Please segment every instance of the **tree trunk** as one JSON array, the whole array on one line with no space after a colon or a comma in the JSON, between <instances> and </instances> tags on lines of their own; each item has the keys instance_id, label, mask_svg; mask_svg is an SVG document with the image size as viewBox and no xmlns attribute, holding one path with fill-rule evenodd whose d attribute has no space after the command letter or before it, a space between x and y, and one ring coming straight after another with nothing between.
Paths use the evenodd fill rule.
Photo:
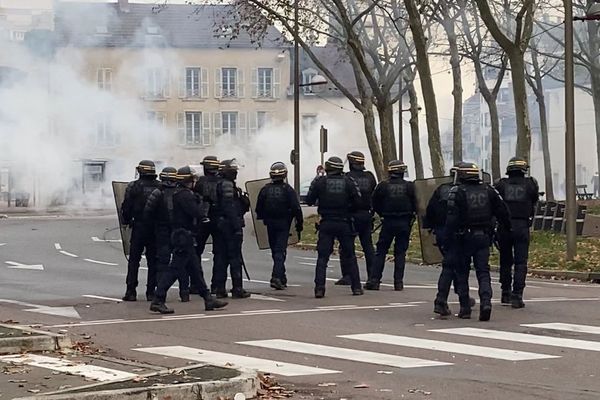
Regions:
<instances>
[{"instance_id":1,"label":"tree trunk","mask_svg":"<svg viewBox=\"0 0 600 400\"><path fill-rule=\"evenodd\" d=\"M453 162L455 164L463 160L462 127L462 102L463 104L462 96L463 92L462 87L462 78L459 51L454 25L454 21L450 21L444 24L448 39L450 54L450 63L452 68L453 84L453 90L452 92L454 104L453 121Z\"/></svg>"},{"instance_id":2,"label":"tree trunk","mask_svg":"<svg viewBox=\"0 0 600 400\"><path fill-rule=\"evenodd\" d=\"M377 178L380 180L387 176L385 171L381 149L377 137L375 125L375 121L372 102L367 99L363 99L364 109L361 110L363 117L363 122L368 145Z\"/></svg>"},{"instance_id":3,"label":"tree trunk","mask_svg":"<svg viewBox=\"0 0 600 400\"><path fill-rule=\"evenodd\" d=\"M551 157L549 147L548 128L548 124L546 110L545 98L543 94L543 88L540 76L538 84L538 89L542 91L542 95L537 97L540 120L541 137L542 145L545 180L545 187L546 199L549 201L554 201L553 180L552 174Z\"/></svg>"},{"instance_id":4,"label":"tree trunk","mask_svg":"<svg viewBox=\"0 0 600 400\"><path fill-rule=\"evenodd\" d=\"M600 68L600 63L599 59L600 53L600 37L598 31L599 27L598 26L597 21L588 21L587 25L589 52L589 58L592 65L590 70L592 94L594 106L596 140L597 162L596 171L600 170L600 73L598 73L598 68ZM588 0L587 4L588 8L593 2Z\"/></svg>"},{"instance_id":5,"label":"tree trunk","mask_svg":"<svg viewBox=\"0 0 600 400\"><path fill-rule=\"evenodd\" d=\"M518 49L508 53L510 62L515 110L515 115L517 127L517 138L516 155L529 161L530 157L531 143L531 130L529 118L528 107L526 84L524 55Z\"/></svg>"},{"instance_id":6,"label":"tree trunk","mask_svg":"<svg viewBox=\"0 0 600 400\"><path fill-rule=\"evenodd\" d=\"M497 105L497 98L492 95L489 99L485 99L490 113L491 137L491 156L492 176L492 180L495 181L501 178L500 155L500 126L499 115Z\"/></svg>"},{"instance_id":7,"label":"tree trunk","mask_svg":"<svg viewBox=\"0 0 600 400\"><path fill-rule=\"evenodd\" d=\"M418 11L414 0L404 0L405 5L409 18L409 23L412 34L416 52L416 64L420 79L426 113L426 118L428 134L428 141L430 152L431 162L434 176L443 176L445 171L440 138L438 115L435 92L431 75L431 71L427 51L427 40L425 36Z\"/></svg>"},{"instance_id":8,"label":"tree trunk","mask_svg":"<svg viewBox=\"0 0 600 400\"><path fill-rule=\"evenodd\" d=\"M379 118L381 145L383 160L383 165L387 165L389 161L395 160L397 155L396 150L396 142L394 134L394 122L393 105L390 101L377 106Z\"/></svg>"},{"instance_id":9,"label":"tree trunk","mask_svg":"<svg viewBox=\"0 0 600 400\"><path fill-rule=\"evenodd\" d=\"M410 106L410 117L411 139L415 169L416 179L424 179L424 173L420 142L420 137L418 115L419 112L418 107L418 96L413 83L411 82L408 90Z\"/></svg>"},{"instance_id":10,"label":"tree trunk","mask_svg":"<svg viewBox=\"0 0 600 400\"><path fill-rule=\"evenodd\" d=\"M600 166L600 74L592 70L590 74L591 78L592 95L594 107L594 114L596 137L597 166L596 171L599 170L598 166Z\"/></svg>"}]
</instances>

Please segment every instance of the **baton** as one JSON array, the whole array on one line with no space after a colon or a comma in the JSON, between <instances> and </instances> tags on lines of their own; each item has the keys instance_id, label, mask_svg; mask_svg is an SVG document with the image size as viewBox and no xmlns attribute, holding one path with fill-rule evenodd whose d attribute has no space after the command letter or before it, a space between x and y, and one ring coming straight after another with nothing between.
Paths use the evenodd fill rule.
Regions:
<instances>
[{"instance_id":1,"label":"baton","mask_svg":"<svg viewBox=\"0 0 600 400\"><path fill-rule=\"evenodd\" d=\"M249 275L248 270L247 270L245 262L243 258L243 255L241 255L241 264L242 266L248 281L251 281L251 279Z\"/></svg>"}]
</instances>

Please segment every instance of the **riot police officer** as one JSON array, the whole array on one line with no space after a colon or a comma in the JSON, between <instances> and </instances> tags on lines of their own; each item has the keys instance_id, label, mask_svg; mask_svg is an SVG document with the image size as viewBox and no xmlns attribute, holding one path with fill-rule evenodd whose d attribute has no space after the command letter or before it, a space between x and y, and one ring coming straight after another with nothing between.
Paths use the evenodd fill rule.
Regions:
<instances>
[{"instance_id":1,"label":"riot police officer","mask_svg":"<svg viewBox=\"0 0 600 400\"><path fill-rule=\"evenodd\" d=\"M177 188L177 169L170 167L164 167L159 176L161 183L160 187L152 192L147 201L144 210L144 218L147 220L153 220L154 224L156 241L156 260L157 282L160 282L161 275L165 273L170 263L172 251L171 240L171 226L173 222L173 196ZM185 271L181 271L184 275L178 277L179 283L179 292L181 301L185 302L189 301L189 277Z\"/></svg>"},{"instance_id":2,"label":"riot police officer","mask_svg":"<svg viewBox=\"0 0 600 400\"><path fill-rule=\"evenodd\" d=\"M177 173L178 187L174 192L167 192L163 194L162 212L170 215L170 224L172 252L172 259L169 267L162 275L153 300L149 310L167 314L174 313L172 309L168 308L165 303L168 290L179 277L189 275L205 301L205 310L209 311L224 307L227 303L212 297L206 285L201 266L194 248L195 244L194 234L197 223L207 218L207 209L199 197L192 190L194 183L194 175L189 165L178 169Z\"/></svg>"},{"instance_id":3,"label":"riot police officer","mask_svg":"<svg viewBox=\"0 0 600 400\"><path fill-rule=\"evenodd\" d=\"M215 289L214 283L215 271L215 252L218 246L214 245L215 241L218 240L218 234L215 222L214 214L216 201L216 188L219 181L218 171L220 162L216 156L210 155L203 158L202 163L204 175L199 177L193 190L200 195L205 203L209 204L209 222L199 225L197 235L197 246L196 248L199 259L201 260L203 254L209 237L212 237L213 245L213 283L211 289ZM197 293L197 289L192 285L190 289L190 293Z\"/></svg>"},{"instance_id":4,"label":"riot police officer","mask_svg":"<svg viewBox=\"0 0 600 400\"><path fill-rule=\"evenodd\" d=\"M299 235L303 229L303 216L297 194L294 190L286 181L288 170L283 162L275 162L270 168L269 174L272 182L265 185L259 192L255 211L257 219L262 220L267 227L268 239L273 261L273 268L270 286L278 291L287 288L287 281L285 265L287 244L292 220L295 219L295 228Z\"/></svg>"},{"instance_id":5,"label":"riot police officer","mask_svg":"<svg viewBox=\"0 0 600 400\"><path fill-rule=\"evenodd\" d=\"M318 226L318 237L317 248L318 256L315 274L315 288L314 292L316 298L323 298L325 294L326 272L329 258L332 253L335 239L339 240L340 248L340 258L351 278L351 287L353 295L363 295L354 245L355 233L351 218L353 211L358 208L360 200L360 191L355 181L343 174L343 161L338 157L330 157L325 163L326 176L319 176L314 179L309 189L306 199L307 205L312 206L318 203L318 213L320 217L320 222Z\"/></svg>"},{"instance_id":6,"label":"riot police officer","mask_svg":"<svg viewBox=\"0 0 600 400\"><path fill-rule=\"evenodd\" d=\"M139 175L138 179L129 183L126 190L121 208L121 221L123 225L128 225L132 227L126 283L126 292L122 300L127 301L136 301L137 297L138 274L142 255L145 252L148 269L146 295L148 301L152 300L156 286L156 250L153 224L151 220L144 219L144 207L149 196L159 185L156 174L154 161L142 160L136 168Z\"/></svg>"},{"instance_id":7,"label":"riot police officer","mask_svg":"<svg viewBox=\"0 0 600 400\"><path fill-rule=\"evenodd\" d=\"M347 155L350 170L346 175L354 179L360 189L361 195L357 209L352 214L354 225L363 250L366 264L367 280L370 280L375 254L372 238L373 221L372 200L372 194L377 184L375 177L370 171L365 171L365 157L363 153L358 151L353 151ZM346 267L341 261L342 278L336 282L336 285L350 285L350 275L345 271Z\"/></svg>"},{"instance_id":8,"label":"riot police officer","mask_svg":"<svg viewBox=\"0 0 600 400\"><path fill-rule=\"evenodd\" d=\"M536 204L539 199L539 187L537 181L532 177L526 176L529 166L526 160L518 157L510 158L506 172L509 178L502 178L494 185L510 209L512 231L507 231L501 227L498 231L498 238L500 254L500 278L502 294L501 299L501 304L510 304L514 308L524 308L523 295L527 271L527 265L530 234L529 230L533 219ZM511 272L514 263L514 282Z\"/></svg>"},{"instance_id":9,"label":"riot police officer","mask_svg":"<svg viewBox=\"0 0 600 400\"><path fill-rule=\"evenodd\" d=\"M406 252L408 248L412 226L415 218L416 206L414 183L405 180L404 177L407 167L402 161L396 160L388 162L389 179L378 184L373 195L373 207L375 211L383 220L379 239L376 245L375 267L371 279L364 285L367 290L379 290L388 251L394 240L394 290L399 291L403 290L403 283Z\"/></svg>"},{"instance_id":10,"label":"riot police officer","mask_svg":"<svg viewBox=\"0 0 600 400\"><path fill-rule=\"evenodd\" d=\"M236 185L236 180L238 172L238 167L235 160L222 160L219 167L219 173L222 179L218 183L216 189L217 202L214 215L218 234L218 238L212 246L216 249L215 258L214 276L215 293L218 299L228 297L226 289L227 269L230 268L232 287L231 293L233 298L248 298L251 294L243 289L242 270L242 249L244 221L244 214L249 211L250 202L246 194L241 191Z\"/></svg>"},{"instance_id":11,"label":"riot police officer","mask_svg":"<svg viewBox=\"0 0 600 400\"><path fill-rule=\"evenodd\" d=\"M471 309L468 276L472 260L479 285L480 307L479 321L488 321L491 316L492 306L491 302L492 294L489 261L493 216L503 228L510 232L510 219L508 210L501 197L493 187L481 181L477 164L460 162L457 168L457 176L459 185L453 187L450 191L448 201L448 214L446 224L446 236L445 243L449 244L450 255L448 260L456 273L455 285L458 291L460 305L459 318L468 319L471 315Z\"/></svg>"}]
</instances>

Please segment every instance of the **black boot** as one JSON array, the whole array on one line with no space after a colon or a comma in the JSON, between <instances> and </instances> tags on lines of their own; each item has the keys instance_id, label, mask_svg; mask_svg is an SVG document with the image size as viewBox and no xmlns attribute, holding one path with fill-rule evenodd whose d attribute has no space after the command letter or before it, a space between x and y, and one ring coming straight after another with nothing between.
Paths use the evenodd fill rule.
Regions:
<instances>
[{"instance_id":1,"label":"black boot","mask_svg":"<svg viewBox=\"0 0 600 400\"><path fill-rule=\"evenodd\" d=\"M348 286L351 284L351 280L349 276L344 276L334 283L336 284L334 285Z\"/></svg>"},{"instance_id":2,"label":"black boot","mask_svg":"<svg viewBox=\"0 0 600 400\"><path fill-rule=\"evenodd\" d=\"M315 298L323 298L325 295L325 288L323 287L316 287L314 290Z\"/></svg>"},{"instance_id":3,"label":"black boot","mask_svg":"<svg viewBox=\"0 0 600 400\"><path fill-rule=\"evenodd\" d=\"M236 287L231 290L232 296L232 298L240 299L244 298L248 298L251 297L251 293L246 291L242 288L240 287Z\"/></svg>"},{"instance_id":4,"label":"black boot","mask_svg":"<svg viewBox=\"0 0 600 400\"><path fill-rule=\"evenodd\" d=\"M187 292L184 291L180 292L180 298L181 302L189 302L190 300L190 292Z\"/></svg>"},{"instance_id":5,"label":"black boot","mask_svg":"<svg viewBox=\"0 0 600 400\"><path fill-rule=\"evenodd\" d=\"M158 312L162 314L173 314L174 310L167 307L165 303L153 303L155 302L151 303L150 310L156 312Z\"/></svg>"},{"instance_id":6,"label":"black boot","mask_svg":"<svg viewBox=\"0 0 600 400\"><path fill-rule=\"evenodd\" d=\"M220 300L217 299L210 295L205 298L205 310L208 311L213 311L213 310L222 308L228 305L228 302Z\"/></svg>"},{"instance_id":7,"label":"black boot","mask_svg":"<svg viewBox=\"0 0 600 400\"><path fill-rule=\"evenodd\" d=\"M286 287L279 278L272 278L270 281L270 287L277 290L284 290Z\"/></svg>"},{"instance_id":8,"label":"black boot","mask_svg":"<svg viewBox=\"0 0 600 400\"><path fill-rule=\"evenodd\" d=\"M511 303L511 292L509 291L502 291L501 300L501 304L504 305L510 305Z\"/></svg>"},{"instance_id":9,"label":"black boot","mask_svg":"<svg viewBox=\"0 0 600 400\"><path fill-rule=\"evenodd\" d=\"M482 321L489 321L491 316L492 308L491 302L488 300L481 302L480 309L479 320Z\"/></svg>"},{"instance_id":10,"label":"black boot","mask_svg":"<svg viewBox=\"0 0 600 400\"><path fill-rule=\"evenodd\" d=\"M470 319L471 317L471 308L465 308L461 307L458 314L457 315L458 318L463 319Z\"/></svg>"},{"instance_id":11,"label":"black boot","mask_svg":"<svg viewBox=\"0 0 600 400\"><path fill-rule=\"evenodd\" d=\"M148 301L152 301L154 297L154 293L152 292L146 292L146 300Z\"/></svg>"},{"instance_id":12,"label":"black boot","mask_svg":"<svg viewBox=\"0 0 600 400\"><path fill-rule=\"evenodd\" d=\"M521 295L513 293L511 297L511 307L516 309L523 308L525 307L525 303L524 303Z\"/></svg>"},{"instance_id":13,"label":"black boot","mask_svg":"<svg viewBox=\"0 0 600 400\"><path fill-rule=\"evenodd\" d=\"M217 289L213 290L213 294L215 294L216 298L220 299L223 298L228 298L228 294L225 288L215 288Z\"/></svg>"},{"instance_id":14,"label":"black boot","mask_svg":"<svg viewBox=\"0 0 600 400\"><path fill-rule=\"evenodd\" d=\"M394 284L394 290L397 291L402 291L404 287L403 285L403 281L395 281Z\"/></svg>"},{"instance_id":15,"label":"black boot","mask_svg":"<svg viewBox=\"0 0 600 400\"><path fill-rule=\"evenodd\" d=\"M131 291L132 290L127 290L125 294L122 298L123 301L130 302L137 301L137 294L135 290ZM152 300L151 298L150 300Z\"/></svg>"},{"instance_id":16,"label":"black boot","mask_svg":"<svg viewBox=\"0 0 600 400\"><path fill-rule=\"evenodd\" d=\"M434 301L434 313L438 314L441 316L448 316L452 314L447 303L438 301L436 301L438 300Z\"/></svg>"},{"instance_id":17,"label":"black boot","mask_svg":"<svg viewBox=\"0 0 600 400\"><path fill-rule=\"evenodd\" d=\"M355 296L363 295L364 293L362 288L360 287L356 288L353 288L352 290L352 294Z\"/></svg>"},{"instance_id":18,"label":"black boot","mask_svg":"<svg viewBox=\"0 0 600 400\"><path fill-rule=\"evenodd\" d=\"M476 299L471 297L470 296L469 301L470 307L473 308L476 304Z\"/></svg>"},{"instance_id":19,"label":"black boot","mask_svg":"<svg viewBox=\"0 0 600 400\"><path fill-rule=\"evenodd\" d=\"M368 281L364 284L364 289L367 290L373 290L378 291L380 288L380 283L372 280Z\"/></svg>"}]
</instances>

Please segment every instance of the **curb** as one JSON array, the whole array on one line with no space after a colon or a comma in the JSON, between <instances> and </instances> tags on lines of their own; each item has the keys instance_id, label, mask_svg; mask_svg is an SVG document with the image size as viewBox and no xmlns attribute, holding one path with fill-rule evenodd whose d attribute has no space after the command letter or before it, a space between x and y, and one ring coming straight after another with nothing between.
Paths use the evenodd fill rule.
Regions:
<instances>
[{"instance_id":1,"label":"curb","mask_svg":"<svg viewBox=\"0 0 600 400\"><path fill-rule=\"evenodd\" d=\"M258 373L252 370L238 369L241 375L224 381L211 381L161 385L123 389L93 391L96 388L111 383L125 382L132 379L125 379L99 383L40 395L14 399L18 400L121 400L125 397L129 400L163 399L176 400L196 399L201 400L218 400L224 398L229 398L238 393L242 393L249 399L257 396L259 384ZM167 373L175 371L172 369L143 375L139 377L148 377ZM204 366L207 364L198 364L175 370L183 371ZM88 389L88 392L81 392Z\"/></svg>"},{"instance_id":2,"label":"curb","mask_svg":"<svg viewBox=\"0 0 600 400\"><path fill-rule=\"evenodd\" d=\"M528 269L528 274L530 274L537 277L549 279L569 280L573 279L583 281L588 281L600 283L600 272L586 272L561 270ZM299 249L316 251L316 245L308 243L299 243L293 246ZM430 265L422 264L422 260L416 259L406 258L406 262L415 264L421 267L426 267ZM491 265L490 270L495 272L499 272L499 266ZM363 258L365 254L360 251L356 251L356 255ZM388 256L386 262L393 258L393 256ZM337 249L334 250L334 254L338 254ZM437 266L434 263L432 266Z\"/></svg>"},{"instance_id":3,"label":"curb","mask_svg":"<svg viewBox=\"0 0 600 400\"><path fill-rule=\"evenodd\" d=\"M25 331L23 332L28 336L0 338L0 354L10 354L28 352L53 351L64 349L71 348L72 344L70 338L64 335L48 332L36 330L30 328L5 324L0 324L0 327Z\"/></svg>"}]
</instances>

